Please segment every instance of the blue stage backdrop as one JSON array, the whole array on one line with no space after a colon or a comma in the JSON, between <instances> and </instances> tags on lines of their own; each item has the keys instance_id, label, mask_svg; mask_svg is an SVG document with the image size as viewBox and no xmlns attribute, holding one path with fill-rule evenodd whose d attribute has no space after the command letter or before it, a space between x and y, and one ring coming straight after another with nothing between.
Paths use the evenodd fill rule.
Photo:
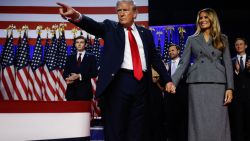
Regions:
<instances>
[{"instance_id":1,"label":"blue stage backdrop","mask_svg":"<svg viewBox=\"0 0 250 141\"><path fill-rule=\"evenodd\" d=\"M157 26L150 26L150 29L154 37L155 44L162 56L162 59L166 62L169 60L168 53L167 53L169 45L172 43L180 46L181 50L181 53L183 53L184 47L187 37L195 33L195 24L181 24L179 25L175 25Z\"/></svg>"}]
</instances>

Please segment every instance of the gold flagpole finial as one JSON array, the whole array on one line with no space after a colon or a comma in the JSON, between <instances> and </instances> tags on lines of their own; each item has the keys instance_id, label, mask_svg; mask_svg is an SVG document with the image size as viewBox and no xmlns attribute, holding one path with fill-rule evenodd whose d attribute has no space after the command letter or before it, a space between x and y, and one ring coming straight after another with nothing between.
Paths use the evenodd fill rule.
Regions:
<instances>
[{"instance_id":1,"label":"gold flagpole finial","mask_svg":"<svg viewBox=\"0 0 250 141\"><path fill-rule=\"evenodd\" d=\"M59 29L59 34L63 32L64 32L65 28L67 25L66 23L61 23L60 22L59 27L58 31Z\"/></svg>"},{"instance_id":2,"label":"gold flagpole finial","mask_svg":"<svg viewBox=\"0 0 250 141\"><path fill-rule=\"evenodd\" d=\"M158 40L160 40L160 36L164 33L162 31L158 31L157 30L156 35L158 35Z\"/></svg>"},{"instance_id":3,"label":"gold flagpole finial","mask_svg":"<svg viewBox=\"0 0 250 141\"><path fill-rule=\"evenodd\" d=\"M155 31L155 29L151 27L148 29L152 32L153 31Z\"/></svg>"},{"instance_id":4,"label":"gold flagpole finial","mask_svg":"<svg viewBox=\"0 0 250 141\"><path fill-rule=\"evenodd\" d=\"M67 24L65 23L60 23L59 26L61 29L61 30L65 30L65 27L67 27Z\"/></svg>"},{"instance_id":5,"label":"gold flagpole finial","mask_svg":"<svg viewBox=\"0 0 250 141\"><path fill-rule=\"evenodd\" d=\"M40 35L42 31L42 28L44 28L40 25L39 25L36 27L37 33L38 34Z\"/></svg>"},{"instance_id":6,"label":"gold flagpole finial","mask_svg":"<svg viewBox=\"0 0 250 141\"><path fill-rule=\"evenodd\" d=\"M22 26L22 29L25 33L26 31L26 33L28 37L28 33L29 27L27 25L23 25L25 26Z\"/></svg>"},{"instance_id":7,"label":"gold flagpole finial","mask_svg":"<svg viewBox=\"0 0 250 141\"><path fill-rule=\"evenodd\" d=\"M76 38L76 34L78 31L79 30L75 27L74 27L71 32L73 33L73 37Z\"/></svg>"},{"instance_id":8,"label":"gold flagpole finial","mask_svg":"<svg viewBox=\"0 0 250 141\"><path fill-rule=\"evenodd\" d=\"M17 29L15 28L17 27L13 24L11 24L11 26L10 24L8 28L11 30Z\"/></svg>"},{"instance_id":9,"label":"gold flagpole finial","mask_svg":"<svg viewBox=\"0 0 250 141\"><path fill-rule=\"evenodd\" d=\"M23 27L22 25L22 30L26 31L30 28L26 25L24 25Z\"/></svg>"},{"instance_id":10,"label":"gold flagpole finial","mask_svg":"<svg viewBox=\"0 0 250 141\"><path fill-rule=\"evenodd\" d=\"M184 33L186 33L186 30L182 27L180 27L178 28L180 36L183 38L184 37Z\"/></svg>"},{"instance_id":11,"label":"gold flagpole finial","mask_svg":"<svg viewBox=\"0 0 250 141\"><path fill-rule=\"evenodd\" d=\"M172 26L166 26L165 30L166 28L166 32L169 31L170 31L170 33L171 35L173 30L174 32L174 27Z\"/></svg>"},{"instance_id":12,"label":"gold flagpole finial","mask_svg":"<svg viewBox=\"0 0 250 141\"><path fill-rule=\"evenodd\" d=\"M50 28L48 27L45 28L47 39L48 37L48 35L50 31Z\"/></svg>"},{"instance_id":13,"label":"gold flagpole finial","mask_svg":"<svg viewBox=\"0 0 250 141\"><path fill-rule=\"evenodd\" d=\"M13 35L13 30L17 29L15 28L17 27L13 24L11 24L11 26L10 24L8 28L11 30L11 35Z\"/></svg>"},{"instance_id":14,"label":"gold flagpole finial","mask_svg":"<svg viewBox=\"0 0 250 141\"><path fill-rule=\"evenodd\" d=\"M56 30L58 30L58 25L54 24L53 26L52 24L52 30L51 31L52 35L55 35L56 34Z\"/></svg>"},{"instance_id":15,"label":"gold flagpole finial","mask_svg":"<svg viewBox=\"0 0 250 141\"><path fill-rule=\"evenodd\" d=\"M156 35L158 35L159 38L163 33L162 31L158 31L157 30Z\"/></svg>"}]
</instances>

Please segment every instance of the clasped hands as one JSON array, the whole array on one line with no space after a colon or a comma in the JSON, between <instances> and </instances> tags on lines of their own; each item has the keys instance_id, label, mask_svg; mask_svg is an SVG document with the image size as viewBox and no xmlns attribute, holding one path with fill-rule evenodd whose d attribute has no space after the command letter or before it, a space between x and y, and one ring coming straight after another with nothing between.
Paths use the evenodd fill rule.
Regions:
<instances>
[{"instance_id":1,"label":"clasped hands","mask_svg":"<svg viewBox=\"0 0 250 141\"><path fill-rule=\"evenodd\" d=\"M66 80L66 84L71 84L76 80L80 78L80 75L75 73L71 73L65 80Z\"/></svg>"},{"instance_id":2,"label":"clasped hands","mask_svg":"<svg viewBox=\"0 0 250 141\"><path fill-rule=\"evenodd\" d=\"M175 94L176 92L176 88L173 82L168 82L165 86L166 93L167 92L171 94Z\"/></svg>"}]
</instances>

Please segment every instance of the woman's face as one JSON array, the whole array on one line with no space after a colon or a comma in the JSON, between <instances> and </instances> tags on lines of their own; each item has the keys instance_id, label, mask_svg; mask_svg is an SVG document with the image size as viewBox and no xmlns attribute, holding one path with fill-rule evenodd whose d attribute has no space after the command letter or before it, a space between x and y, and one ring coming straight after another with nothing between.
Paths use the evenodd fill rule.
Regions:
<instances>
[{"instance_id":1,"label":"woman's face","mask_svg":"<svg viewBox=\"0 0 250 141\"><path fill-rule=\"evenodd\" d=\"M208 14L204 12L201 12L199 16L199 25L202 30L205 30L210 28L211 26L211 22L208 17Z\"/></svg>"}]
</instances>

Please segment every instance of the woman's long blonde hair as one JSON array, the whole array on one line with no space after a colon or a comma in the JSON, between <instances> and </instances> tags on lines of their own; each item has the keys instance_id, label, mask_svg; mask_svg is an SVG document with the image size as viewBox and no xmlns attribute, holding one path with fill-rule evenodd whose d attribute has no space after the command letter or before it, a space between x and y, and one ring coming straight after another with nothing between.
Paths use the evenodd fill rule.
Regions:
<instances>
[{"instance_id":1,"label":"woman's long blonde hair","mask_svg":"<svg viewBox=\"0 0 250 141\"><path fill-rule=\"evenodd\" d=\"M203 31L202 30L199 25L199 17L201 13L202 12L203 12L207 13L208 17L208 18L210 21L211 26L210 29L210 34L212 37L212 42L214 47L220 50L224 50L225 47L222 40L221 31L219 20L217 14L214 9L209 8L205 8L205 9L200 10L197 15L196 24L196 32L193 34L196 35L201 34L199 33Z\"/></svg>"}]
</instances>

